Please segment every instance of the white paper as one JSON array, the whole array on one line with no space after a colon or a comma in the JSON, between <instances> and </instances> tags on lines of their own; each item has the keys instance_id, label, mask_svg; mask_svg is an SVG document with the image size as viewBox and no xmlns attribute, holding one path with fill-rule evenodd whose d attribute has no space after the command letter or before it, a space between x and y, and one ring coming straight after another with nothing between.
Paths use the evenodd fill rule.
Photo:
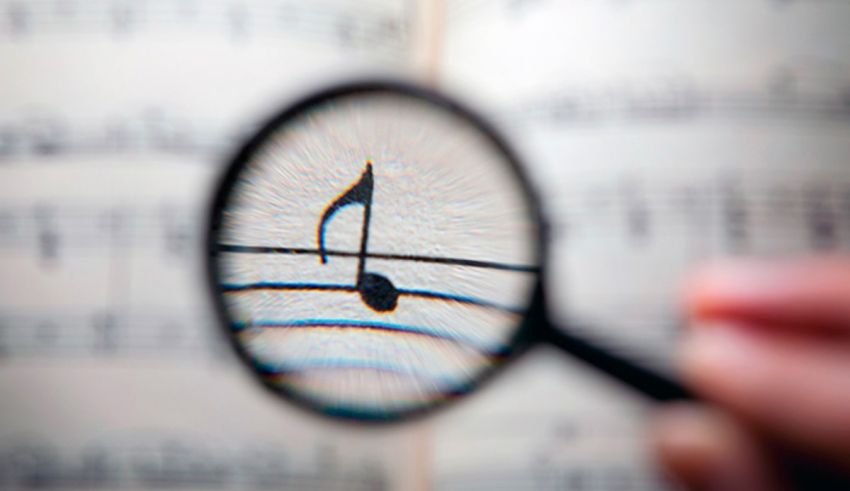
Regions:
<instances>
[{"instance_id":1,"label":"white paper","mask_svg":"<svg viewBox=\"0 0 850 491\"><path fill-rule=\"evenodd\" d=\"M850 248L850 104L849 32L850 4L839 2L744 0L543 1L449 2L440 87L459 96L496 121L525 163L553 229L548 280L550 310L555 321L618 351L670 371L684 316L680 296L687 273L702 260L731 255L777 256L819 251L834 252ZM446 489L471 489L451 484L458 474L481 488L530 489L659 489L658 472L646 447L645 422L651 407L640 397L608 398L597 383L577 392L571 377L586 381L579 368L540 362L527 383L496 381L491 398L505 412L497 424L486 417L484 405L459 409L456 418L439 436L441 449L464 449L454 462L444 457L435 471ZM478 424L487 428L487 443L476 448L475 438L453 433L452 428ZM556 435L565 419L587 438ZM568 475L594 475L593 469L608 468L594 481L569 481ZM491 455L525 447L495 467ZM573 455L545 450L558 443L576 451ZM520 408L526 396L537 413ZM615 476L624 472L632 476L619 485Z\"/></svg>"},{"instance_id":2,"label":"white paper","mask_svg":"<svg viewBox=\"0 0 850 491\"><path fill-rule=\"evenodd\" d=\"M210 308L200 248L213 183L244 135L293 97L340 79L371 73L414 75L419 71L411 55L417 42L417 6L412 2L162 1L146 2L100 1L0 2L0 300L0 488L152 489L416 489L422 481L418 461L421 430L414 425L369 431L320 419L267 394L236 361Z\"/></svg>"},{"instance_id":3,"label":"white paper","mask_svg":"<svg viewBox=\"0 0 850 491\"><path fill-rule=\"evenodd\" d=\"M424 419L398 426L356 428L319 419L262 391L223 343L209 307L199 250L209 192L225 160L246 134L290 99L343 78L378 74L417 80L453 93L496 121L525 162L554 226L550 305L557 319L594 326L589 333L666 368L680 327L676 293L688 268L697 260L727 254L785 254L814 249L839 250L850 244L850 169L847 165L850 3L826 1L733 0L352 2L192 1L9 1L0 2L0 448L0 485L6 488L177 489L658 489L663 486L646 446L647 401L551 349L533 350L466 400Z\"/></svg>"}]
</instances>

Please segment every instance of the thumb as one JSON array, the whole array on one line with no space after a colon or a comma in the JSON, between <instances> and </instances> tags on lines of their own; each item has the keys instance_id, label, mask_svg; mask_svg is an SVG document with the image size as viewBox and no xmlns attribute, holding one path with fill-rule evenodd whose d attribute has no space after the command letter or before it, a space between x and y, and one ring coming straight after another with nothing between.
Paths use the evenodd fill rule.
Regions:
<instances>
[{"instance_id":1,"label":"thumb","mask_svg":"<svg viewBox=\"0 0 850 491\"><path fill-rule=\"evenodd\" d=\"M753 435L732 419L717 411L693 404L676 404L661 409L654 421L652 431L654 447L666 471L686 489L704 491L722 490L727 491L753 491L782 489L779 477L770 460Z\"/></svg>"}]
</instances>

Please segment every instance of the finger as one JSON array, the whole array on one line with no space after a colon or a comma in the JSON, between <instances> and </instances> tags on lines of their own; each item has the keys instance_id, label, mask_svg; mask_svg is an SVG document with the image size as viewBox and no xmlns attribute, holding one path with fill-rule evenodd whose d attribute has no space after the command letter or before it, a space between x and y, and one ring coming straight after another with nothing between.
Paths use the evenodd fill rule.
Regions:
<instances>
[{"instance_id":1,"label":"finger","mask_svg":"<svg viewBox=\"0 0 850 491\"><path fill-rule=\"evenodd\" d=\"M695 405L681 404L663 408L655 418L652 429L654 447L661 463L674 480L691 490L727 490L731 491L746 490L779 490L779 480L775 469L755 438L744 428L733 420L717 411Z\"/></svg>"},{"instance_id":2,"label":"finger","mask_svg":"<svg viewBox=\"0 0 850 491\"><path fill-rule=\"evenodd\" d=\"M742 319L754 324L781 326L836 332L850 336L850 257L803 258L792 261L734 261L705 267L692 277L687 289L687 305L691 317L698 320L726 318Z\"/></svg>"},{"instance_id":3,"label":"finger","mask_svg":"<svg viewBox=\"0 0 850 491\"><path fill-rule=\"evenodd\" d=\"M793 335L746 328L741 326L713 325L694 329L689 335L682 352L682 368L685 377L699 393L730 410L780 442L803 449L812 457L828 460L850 469L850 358L845 348Z\"/></svg>"}]
</instances>

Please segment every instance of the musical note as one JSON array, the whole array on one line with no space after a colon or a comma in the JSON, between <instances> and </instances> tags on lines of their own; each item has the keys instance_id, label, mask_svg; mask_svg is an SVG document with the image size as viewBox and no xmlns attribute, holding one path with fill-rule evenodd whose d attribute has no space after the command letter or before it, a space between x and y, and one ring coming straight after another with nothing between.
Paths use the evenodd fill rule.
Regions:
<instances>
[{"instance_id":1,"label":"musical note","mask_svg":"<svg viewBox=\"0 0 850 491\"><path fill-rule=\"evenodd\" d=\"M95 349L105 352L112 352L117 348L116 332L117 324L115 315L107 311L96 312L95 316L92 320L92 325L95 332Z\"/></svg>"},{"instance_id":2,"label":"musical note","mask_svg":"<svg viewBox=\"0 0 850 491\"><path fill-rule=\"evenodd\" d=\"M38 249L42 260L45 264L51 265L58 259L61 240L54 217L54 211L51 207L43 206L38 206L35 211L35 219L38 224Z\"/></svg>"},{"instance_id":3,"label":"musical note","mask_svg":"<svg viewBox=\"0 0 850 491\"><path fill-rule=\"evenodd\" d=\"M721 185L722 198L720 203L724 229L726 238L730 252L740 252L746 248L751 235L751 230L750 219L751 211L747 205L745 195L739 184L731 180Z\"/></svg>"},{"instance_id":4,"label":"musical note","mask_svg":"<svg viewBox=\"0 0 850 491\"><path fill-rule=\"evenodd\" d=\"M809 228L809 234L812 248L816 250L830 250L836 248L838 241L838 223L831 202L832 194L823 186L815 186L806 190L804 201L806 205L805 218Z\"/></svg>"},{"instance_id":5,"label":"musical note","mask_svg":"<svg viewBox=\"0 0 850 491\"><path fill-rule=\"evenodd\" d=\"M356 288L363 302L372 309L379 312L389 312L396 308L398 300L399 292L390 280L384 276L376 273L367 272L365 268L368 246L368 240L374 182L372 168L372 162L367 160L366 168L358 182L353 185L330 204L326 209L319 223L317 240L321 264L327 264L327 252L325 246L325 235L327 222L340 210L347 206L356 204L363 205L364 209L361 233L361 241L358 256L358 264L356 282Z\"/></svg>"},{"instance_id":6,"label":"musical note","mask_svg":"<svg viewBox=\"0 0 850 491\"><path fill-rule=\"evenodd\" d=\"M7 24L11 33L16 35L27 31L30 25L30 12L21 4L8 4L6 15L8 19Z\"/></svg>"}]
</instances>

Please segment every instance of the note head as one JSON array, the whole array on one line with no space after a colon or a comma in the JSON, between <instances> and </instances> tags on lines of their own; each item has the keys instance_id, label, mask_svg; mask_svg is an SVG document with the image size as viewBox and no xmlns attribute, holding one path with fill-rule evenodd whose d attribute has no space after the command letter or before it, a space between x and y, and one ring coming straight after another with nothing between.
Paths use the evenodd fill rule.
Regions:
<instances>
[{"instance_id":1,"label":"note head","mask_svg":"<svg viewBox=\"0 0 850 491\"><path fill-rule=\"evenodd\" d=\"M389 279L379 274L371 273L364 273L358 282L357 289L363 302L372 309L378 312L391 312L397 307L399 292Z\"/></svg>"}]
</instances>

